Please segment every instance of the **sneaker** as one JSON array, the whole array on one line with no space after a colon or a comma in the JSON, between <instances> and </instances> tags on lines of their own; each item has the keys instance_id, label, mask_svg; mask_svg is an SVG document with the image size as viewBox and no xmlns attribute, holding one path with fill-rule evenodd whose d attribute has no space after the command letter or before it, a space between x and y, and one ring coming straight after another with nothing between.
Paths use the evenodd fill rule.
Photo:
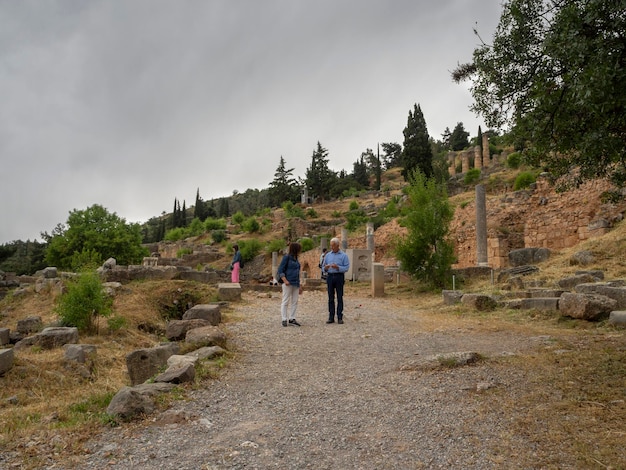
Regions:
<instances>
[{"instance_id":1,"label":"sneaker","mask_svg":"<svg viewBox=\"0 0 626 470\"><path fill-rule=\"evenodd\" d=\"M289 326L288 325L287 321L285 320L282 321L282 326L285 327Z\"/></svg>"},{"instance_id":2,"label":"sneaker","mask_svg":"<svg viewBox=\"0 0 626 470\"><path fill-rule=\"evenodd\" d=\"M325 322L328 324L330 324L335 323L333 322L335 321L330 319Z\"/></svg>"},{"instance_id":3,"label":"sneaker","mask_svg":"<svg viewBox=\"0 0 626 470\"><path fill-rule=\"evenodd\" d=\"M343 324L344 323L343 319L338 319L338 324Z\"/></svg>"},{"instance_id":4,"label":"sneaker","mask_svg":"<svg viewBox=\"0 0 626 470\"><path fill-rule=\"evenodd\" d=\"M291 324L297 326L301 326L300 323L297 322L296 319L291 319L289 320L289 324Z\"/></svg>"}]
</instances>

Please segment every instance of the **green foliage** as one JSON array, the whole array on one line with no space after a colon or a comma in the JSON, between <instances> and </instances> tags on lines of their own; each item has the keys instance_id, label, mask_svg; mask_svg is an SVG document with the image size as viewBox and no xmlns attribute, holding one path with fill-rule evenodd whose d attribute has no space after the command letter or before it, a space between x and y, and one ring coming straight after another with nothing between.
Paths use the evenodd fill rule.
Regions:
<instances>
[{"instance_id":1,"label":"green foliage","mask_svg":"<svg viewBox=\"0 0 626 470\"><path fill-rule=\"evenodd\" d=\"M242 224L246 218L242 211L238 211L237 212L233 214L231 219L233 223L238 225L242 225Z\"/></svg>"},{"instance_id":2,"label":"green foliage","mask_svg":"<svg viewBox=\"0 0 626 470\"><path fill-rule=\"evenodd\" d=\"M226 239L226 231L224 230L212 230L211 233L211 237L214 242L219 243L220 243Z\"/></svg>"},{"instance_id":3,"label":"green foliage","mask_svg":"<svg viewBox=\"0 0 626 470\"><path fill-rule=\"evenodd\" d=\"M455 151L459 151L464 149L469 146L469 139L468 141L469 133L464 128L463 123L459 122L455 127L449 138L449 145L451 150Z\"/></svg>"},{"instance_id":4,"label":"green foliage","mask_svg":"<svg viewBox=\"0 0 626 470\"><path fill-rule=\"evenodd\" d=\"M142 239L140 228L138 224L127 224L125 220L114 213L110 213L103 207L99 205L94 205L82 211L75 210L71 211L67 221L67 228L59 225L49 241L46 257L46 262L50 265L63 269L71 267L74 254L84 252L89 253L96 252L100 255L100 259L105 260L111 257L115 258L120 265L139 264L143 258L149 254L147 249L141 245Z\"/></svg>"},{"instance_id":5,"label":"green foliage","mask_svg":"<svg viewBox=\"0 0 626 470\"><path fill-rule=\"evenodd\" d=\"M180 248L182 249L178 249L176 255L177 258L181 258L185 255L194 253L192 248Z\"/></svg>"},{"instance_id":6,"label":"green foliage","mask_svg":"<svg viewBox=\"0 0 626 470\"><path fill-rule=\"evenodd\" d=\"M205 231L220 230L226 230L227 226L225 219L207 218L204 222L204 227Z\"/></svg>"},{"instance_id":7,"label":"green foliage","mask_svg":"<svg viewBox=\"0 0 626 470\"><path fill-rule=\"evenodd\" d=\"M306 217L304 210L301 207L290 202L285 202L282 207L285 212L287 218L298 218L305 219Z\"/></svg>"},{"instance_id":8,"label":"green foliage","mask_svg":"<svg viewBox=\"0 0 626 470\"><path fill-rule=\"evenodd\" d=\"M404 141L402 156L403 169L402 174L407 182L410 178L410 176L415 169L418 169L428 177L432 176L432 161L433 155L425 119L419 105L415 104L413 112L409 111L407 125L403 131Z\"/></svg>"},{"instance_id":9,"label":"green foliage","mask_svg":"<svg viewBox=\"0 0 626 470\"><path fill-rule=\"evenodd\" d=\"M186 233L187 231L188 236L197 236L201 235L205 232L205 228L203 222L198 218L194 218L191 222L186 228Z\"/></svg>"},{"instance_id":10,"label":"green foliage","mask_svg":"<svg viewBox=\"0 0 626 470\"><path fill-rule=\"evenodd\" d=\"M307 217L312 219L320 217L319 216L319 214L313 208L309 208L308 210L307 208L306 215Z\"/></svg>"},{"instance_id":11,"label":"green foliage","mask_svg":"<svg viewBox=\"0 0 626 470\"><path fill-rule=\"evenodd\" d=\"M286 169L284 159L281 155L279 165L275 173L273 181L269 183L269 202L272 207L280 206L285 202L297 202L300 195L300 189L295 178L293 178L293 174L294 168Z\"/></svg>"},{"instance_id":12,"label":"green foliage","mask_svg":"<svg viewBox=\"0 0 626 470\"><path fill-rule=\"evenodd\" d=\"M259 223L255 217L249 217L243 222L242 227L245 232L250 233L255 233L259 232L260 228L260 224Z\"/></svg>"},{"instance_id":13,"label":"green foliage","mask_svg":"<svg viewBox=\"0 0 626 470\"><path fill-rule=\"evenodd\" d=\"M258 239L254 238L253 239L241 240L238 243L240 252L242 257L244 261L250 261L255 257L262 251L263 247L262 243Z\"/></svg>"},{"instance_id":14,"label":"green foliage","mask_svg":"<svg viewBox=\"0 0 626 470\"><path fill-rule=\"evenodd\" d=\"M347 231L354 231L359 227L365 224L368 220L368 219L365 213L362 209L357 209L359 210L351 211L347 212L345 216L347 221L346 226Z\"/></svg>"},{"instance_id":15,"label":"green foliage","mask_svg":"<svg viewBox=\"0 0 626 470\"><path fill-rule=\"evenodd\" d=\"M298 240L302 247L302 252L304 252L309 251L313 249L315 245L313 239L306 237L304 237Z\"/></svg>"},{"instance_id":16,"label":"green foliage","mask_svg":"<svg viewBox=\"0 0 626 470\"><path fill-rule=\"evenodd\" d=\"M405 237L396 239L396 258L401 262L401 269L417 279L433 287L444 287L451 282L451 266L454 261L453 245L448 241L449 227L454 211L448 200L445 186L437 183L434 179L427 179L420 171L415 171L410 178L408 210L402 224L407 227L408 233Z\"/></svg>"},{"instance_id":17,"label":"green foliage","mask_svg":"<svg viewBox=\"0 0 626 470\"><path fill-rule=\"evenodd\" d=\"M507 158L506 164L508 168L514 169L518 169L520 166L522 162L522 157L521 153L517 152L512 152L514 153L509 154Z\"/></svg>"},{"instance_id":18,"label":"green foliage","mask_svg":"<svg viewBox=\"0 0 626 470\"><path fill-rule=\"evenodd\" d=\"M107 325L110 331L116 331L121 329L127 326L128 322L123 316L117 315L116 315L109 317L107 320Z\"/></svg>"},{"instance_id":19,"label":"green foliage","mask_svg":"<svg viewBox=\"0 0 626 470\"><path fill-rule=\"evenodd\" d=\"M352 211L356 210L360 207L359 206L358 202L353 200L353 201L350 202L349 206L349 210Z\"/></svg>"},{"instance_id":20,"label":"green foliage","mask_svg":"<svg viewBox=\"0 0 626 470\"><path fill-rule=\"evenodd\" d=\"M322 147L320 142L318 140L316 150L313 152L310 166L306 171L305 179L306 185L312 192L311 196L316 196L324 200L328 198L330 189L336 176L328 167L329 158L328 157L328 150Z\"/></svg>"},{"instance_id":21,"label":"green foliage","mask_svg":"<svg viewBox=\"0 0 626 470\"><path fill-rule=\"evenodd\" d=\"M341 217L341 213L337 210L334 210L331 215L334 218L339 218Z\"/></svg>"},{"instance_id":22,"label":"green foliage","mask_svg":"<svg viewBox=\"0 0 626 470\"><path fill-rule=\"evenodd\" d=\"M508 0L503 3L503 10L492 44L483 43L474 51L472 63L461 65L453 72L455 81L472 79L473 110L484 117L488 125L496 128L510 127L518 148L523 148L525 160L535 167L545 166L554 178L560 178L558 189L565 189L597 177L607 177L620 187L626 180L626 70L626 62L624 2L599 0L550 2L543 0Z\"/></svg>"},{"instance_id":23,"label":"green foliage","mask_svg":"<svg viewBox=\"0 0 626 470\"><path fill-rule=\"evenodd\" d=\"M181 227L177 227L167 231L164 238L167 241L177 241L182 240L186 237L186 233L185 229Z\"/></svg>"},{"instance_id":24,"label":"green foliage","mask_svg":"<svg viewBox=\"0 0 626 470\"><path fill-rule=\"evenodd\" d=\"M46 267L45 259L45 254L46 244L35 241L14 241L10 243L0 245L0 271L9 272L14 272L18 275L31 274Z\"/></svg>"},{"instance_id":25,"label":"green foliage","mask_svg":"<svg viewBox=\"0 0 626 470\"><path fill-rule=\"evenodd\" d=\"M55 311L59 316L63 325L76 327L81 331L90 334L97 333L98 327L98 318L111 316L112 310L112 300L103 290L101 281L97 273L92 271L86 271L79 274L67 282L67 291L58 298Z\"/></svg>"},{"instance_id":26,"label":"green foliage","mask_svg":"<svg viewBox=\"0 0 626 470\"><path fill-rule=\"evenodd\" d=\"M71 259L71 269L76 272L86 269L96 269L96 267L101 265L103 261L101 255L96 251L92 249L92 250L83 249L80 253L78 252L74 252Z\"/></svg>"},{"instance_id":27,"label":"green foliage","mask_svg":"<svg viewBox=\"0 0 626 470\"><path fill-rule=\"evenodd\" d=\"M479 181L481 173L480 169L476 168L471 168L473 169L468 170L464 176L464 183L467 185L471 185L476 183Z\"/></svg>"},{"instance_id":28,"label":"green foliage","mask_svg":"<svg viewBox=\"0 0 626 470\"><path fill-rule=\"evenodd\" d=\"M513 186L513 190L515 191L527 188L536 181L536 175L531 172L521 172L516 178Z\"/></svg>"},{"instance_id":29,"label":"green foliage","mask_svg":"<svg viewBox=\"0 0 626 470\"><path fill-rule=\"evenodd\" d=\"M266 252L272 254L270 253L276 252L280 254L282 254L286 248L286 244L284 240L280 239L275 239L268 242L265 249Z\"/></svg>"}]
</instances>

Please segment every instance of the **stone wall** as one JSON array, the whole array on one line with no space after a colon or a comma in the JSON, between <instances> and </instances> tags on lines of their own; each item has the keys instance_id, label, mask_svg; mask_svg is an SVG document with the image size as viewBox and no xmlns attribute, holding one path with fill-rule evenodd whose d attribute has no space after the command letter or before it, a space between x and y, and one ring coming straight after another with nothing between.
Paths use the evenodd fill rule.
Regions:
<instances>
[{"instance_id":1,"label":"stone wall","mask_svg":"<svg viewBox=\"0 0 626 470\"><path fill-rule=\"evenodd\" d=\"M487 197L488 255L488 265L493 268L508 267L508 252L515 249L533 247L541 247L558 250L574 246L582 241L606 233L616 221L621 220L626 209L626 203L610 204L601 202L601 194L608 189L610 185L603 181L588 182L578 189L558 194L545 177L540 176L535 184L528 189L502 195L492 195ZM454 239L458 262L456 268L476 266L475 202L471 201L464 207L457 207L451 229Z\"/></svg>"}]
</instances>

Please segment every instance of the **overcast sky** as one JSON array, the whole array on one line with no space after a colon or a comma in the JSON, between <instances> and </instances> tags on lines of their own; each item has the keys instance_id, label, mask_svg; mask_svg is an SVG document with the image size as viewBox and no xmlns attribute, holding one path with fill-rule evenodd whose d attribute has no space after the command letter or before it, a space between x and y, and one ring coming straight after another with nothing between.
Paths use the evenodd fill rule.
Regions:
<instances>
[{"instance_id":1,"label":"overcast sky","mask_svg":"<svg viewBox=\"0 0 626 470\"><path fill-rule=\"evenodd\" d=\"M282 155L296 178L304 176L318 141L329 151L329 167L350 172L362 152L383 142L402 142L407 118L415 103L421 106L430 135L439 140L444 130L462 122L472 137L483 123L468 110L472 102L467 86L452 83L449 72L459 63L469 61L478 41L472 30L476 26L485 41L492 38L502 9L499 0L0 0L0 242L41 239L40 233L66 222L70 211L99 204L130 222L141 222L172 210L175 197L193 206L197 188L204 201L252 188L263 189L272 181Z\"/></svg>"}]
</instances>

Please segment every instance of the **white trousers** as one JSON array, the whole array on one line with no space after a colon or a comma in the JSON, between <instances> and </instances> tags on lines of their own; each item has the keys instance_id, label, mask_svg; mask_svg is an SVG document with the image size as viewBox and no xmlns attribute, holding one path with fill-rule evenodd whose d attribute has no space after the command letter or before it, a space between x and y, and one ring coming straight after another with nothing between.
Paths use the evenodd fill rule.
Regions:
<instances>
[{"instance_id":1,"label":"white trousers","mask_svg":"<svg viewBox=\"0 0 626 470\"><path fill-rule=\"evenodd\" d=\"M282 284L282 293L281 312L281 316L283 321L288 319L295 319L296 311L298 303L299 295L299 287L291 285Z\"/></svg>"}]
</instances>

